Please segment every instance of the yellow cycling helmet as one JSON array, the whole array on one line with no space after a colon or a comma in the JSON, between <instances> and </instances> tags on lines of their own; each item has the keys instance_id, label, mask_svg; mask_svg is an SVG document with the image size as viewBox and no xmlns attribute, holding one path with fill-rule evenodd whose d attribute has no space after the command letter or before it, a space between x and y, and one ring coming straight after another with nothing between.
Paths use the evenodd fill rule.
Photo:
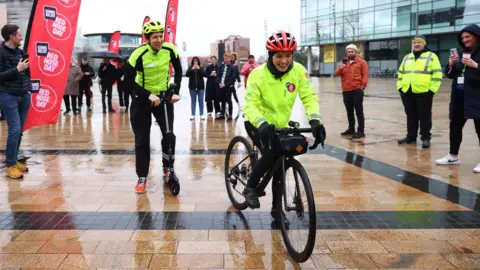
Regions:
<instances>
[{"instance_id":1,"label":"yellow cycling helmet","mask_svg":"<svg viewBox=\"0 0 480 270\"><path fill-rule=\"evenodd\" d=\"M143 33L144 35L148 35L152 33L159 32L163 33L164 31L164 26L158 21L152 21L144 24L143 29Z\"/></svg>"}]
</instances>

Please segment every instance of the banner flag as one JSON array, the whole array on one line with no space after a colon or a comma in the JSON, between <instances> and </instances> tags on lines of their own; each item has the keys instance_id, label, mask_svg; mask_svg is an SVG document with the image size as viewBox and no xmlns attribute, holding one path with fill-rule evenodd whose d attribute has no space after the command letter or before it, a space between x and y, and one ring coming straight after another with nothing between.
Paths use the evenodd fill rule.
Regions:
<instances>
[{"instance_id":1,"label":"banner flag","mask_svg":"<svg viewBox=\"0 0 480 270\"><path fill-rule=\"evenodd\" d=\"M69 71L70 67L72 54L76 36L77 25L81 3L81 0L35 0L33 4L25 41L24 49L29 56L32 90L31 104L25 124L24 131L36 126L38 126L57 123L60 111Z\"/></svg>"}]
</instances>

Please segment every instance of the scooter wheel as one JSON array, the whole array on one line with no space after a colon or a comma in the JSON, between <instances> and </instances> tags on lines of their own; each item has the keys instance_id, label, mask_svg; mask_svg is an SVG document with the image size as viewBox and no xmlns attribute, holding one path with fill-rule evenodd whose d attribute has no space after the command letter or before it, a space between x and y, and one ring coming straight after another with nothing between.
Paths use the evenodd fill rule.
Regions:
<instances>
[{"instance_id":1,"label":"scooter wheel","mask_svg":"<svg viewBox=\"0 0 480 270\"><path fill-rule=\"evenodd\" d=\"M180 184L177 182L173 182L172 180L172 183L170 185L170 190L173 196L177 196L179 194L180 190Z\"/></svg>"}]
</instances>

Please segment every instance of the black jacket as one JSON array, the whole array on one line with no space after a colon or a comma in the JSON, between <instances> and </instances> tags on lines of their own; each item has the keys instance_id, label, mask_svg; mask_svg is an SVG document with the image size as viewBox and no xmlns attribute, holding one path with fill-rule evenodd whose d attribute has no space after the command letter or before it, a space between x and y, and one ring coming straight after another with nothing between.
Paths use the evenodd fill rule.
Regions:
<instances>
[{"instance_id":1,"label":"black jacket","mask_svg":"<svg viewBox=\"0 0 480 270\"><path fill-rule=\"evenodd\" d=\"M235 82L235 80L237 77L237 73L238 69L233 65L229 63L228 65L222 64L219 68L217 74L216 82L217 84L221 84L223 74L225 71L225 67L226 69L226 74L225 78L224 83L226 87L233 87Z\"/></svg>"},{"instance_id":2,"label":"black jacket","mask_svg":"<svg viewBox=\"0 0 480 270\"><path fill-rule=\"evenodd\" d=\"M206 75L204 70L202 66L197 70L193 70L191 65L186 72L186 77L190 78L189 79L189 89L192 90L203 90L205 89L205 85L204 78Z\"/></svg>"},{"instance_id":3,"label":"black jacket","mask_svg":"<svg viewBox=\"0 0 480 270\"><path fill-rule=\"evenodd\" d=\"M85 65L81 64L80 67L83 73L89 72L91 74L89 75L84 75L82 79L79 83L80 87L85 88L87 88L93 85L92 80L95 76L95 73L93 69L89 64Z\"/></svg>"},{"instance_id":4,"label":"black jacket","mask_svg":"<svg viewBox=\"0 0 480 270\"><path fill-rule=\"evenodd\" d=\"M118 75L116 68L110 63L107 64L103 63L99 66L98 73L99 78L100 76L102 86L107 87L111 86L117 81ZM103 68L106 64L107 65L107 69L103 72Z\"/></svg>"},{"instance_id":5,"label":"black jacket","mask_svg":"<svg viewBox=\"0 0 480 270\"><path fill-rule=\"evenodd\" d=\"M464 115L466 119L480 119L480 44L475 49L470 52L472 60L479 64L479 66L475 69L464 65L459 61L450 69L447 64L445 68L445 73L446 77L453 79L452 84L452 90L450 108L450 116L457 103L456 100L456 91L464 91ZM462 55L467 52L461 40L461 34L465 31L471 32L477 36L477 40L480 41L480 26L473 24L465 27L460 33L458 38L458 42L463 49L463 52L459 52L459 58L462 59ZM457 88L457 77L462 76L463 68L465 68L465 72L463 73L464 81L463 90Z\"/></svg>"},{"instance_id":6,"label":"black jacket","mask_svg":"<svg viewBox=\"0 0 480 270\"><path fill-rule=\"evenodd\" d=\"M18 72L17 67L18 63L24 54L23 50L19 48L13 49L9 48L4 42L0 46L0 92L5 92L14 95L23 95L31 91L31 80L30 69L28 68L23 72Z\"/></svg>"}]
</instances>

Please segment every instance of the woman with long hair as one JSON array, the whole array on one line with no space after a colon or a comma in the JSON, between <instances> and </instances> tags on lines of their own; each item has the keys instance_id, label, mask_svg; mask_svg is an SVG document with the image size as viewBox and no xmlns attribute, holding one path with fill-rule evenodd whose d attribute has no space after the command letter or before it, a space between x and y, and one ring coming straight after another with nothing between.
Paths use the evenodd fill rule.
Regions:
<instances>
[{"instance_id":1,"label":"woman with long hair","mask_svg":"<svg viewBox=\"0 0 480 270\"><path fill-rule=\"evenodd\" d=\"M204 110L204 99L205 87L204 78L206 75L198 57L194 56L192 59L191 66L187 69L186 75L189 79L189 87L191 99L191 115L190 120L194 120L196 113L196 104L198 99L201 119L205 121Z\"/></svg>"}]
</instances>

